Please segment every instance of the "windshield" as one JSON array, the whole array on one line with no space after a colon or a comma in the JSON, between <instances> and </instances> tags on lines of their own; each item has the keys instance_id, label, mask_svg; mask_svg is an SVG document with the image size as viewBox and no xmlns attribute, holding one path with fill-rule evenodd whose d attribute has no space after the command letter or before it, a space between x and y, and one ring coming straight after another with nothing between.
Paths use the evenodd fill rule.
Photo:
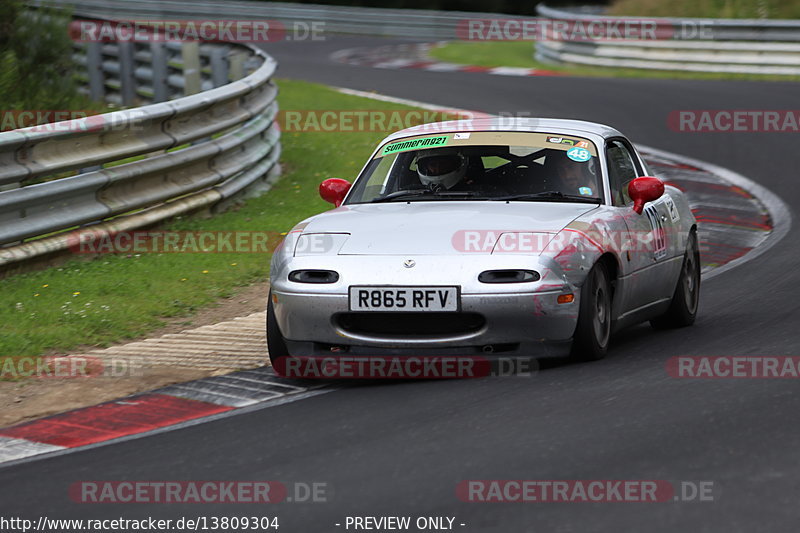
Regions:
<instances>
[{"instance_id":1,"label":"windshield","mask_svg":"<svg viewBox=\"0 0 800 533\"><path fill-rule=\"evenodd\" d=\"M423 136L393 141L383 145L354 185L345 204L402 201L485 200L528 201L556 201L600 203L602 196L600 168L595 145L590 141L580 137L538 133L512 132L471 132Z\"/></svg>"}]
</instances>

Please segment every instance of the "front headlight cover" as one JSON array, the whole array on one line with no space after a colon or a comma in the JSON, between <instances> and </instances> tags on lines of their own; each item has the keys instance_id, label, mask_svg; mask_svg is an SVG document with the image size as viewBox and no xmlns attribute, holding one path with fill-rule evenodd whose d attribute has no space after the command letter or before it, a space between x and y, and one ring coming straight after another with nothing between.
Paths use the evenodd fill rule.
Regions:
<instances>
[{"instance_id":1,"label":"front headlight cover","mask_svg":"<svg viewBox=\"0 0 800 533\"><path fill-rule=\"evenodd\" d=\"M324 256L337 255L340 250L350 235L349 233L309 233L300 235L297 240L294 251L294 257L319 256Z\"/></svg>"}]
</instances>

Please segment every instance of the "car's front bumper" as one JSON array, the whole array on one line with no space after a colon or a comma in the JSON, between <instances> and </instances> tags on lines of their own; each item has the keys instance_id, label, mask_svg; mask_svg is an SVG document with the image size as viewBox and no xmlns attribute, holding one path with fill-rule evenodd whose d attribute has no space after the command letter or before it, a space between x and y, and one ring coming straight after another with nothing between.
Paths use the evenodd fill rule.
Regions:
<instances>
[{"instance_id":1,"label":"car's front bumper","mask_svg":"<svg viewBox=\"0 0 800 533\"><path fill-rule=\"evenodd\" d=\"M462 294L460 313L481 317L481 324L477 327L435 333L367 331L346 327L340 318L349 312L348 295L280 290L273 289L273 304L278 325L294 355L314 355L329 352L331 347L368 355L371 349L377 353L456 353L460 350L467 354L495 351L527 352L530 346L545 342L568 341L574 333L577 323L579 295L574 288L575 300L570 303L558 303L558 298L565 290L556 290L537 292ZM426 313L424 318L434 321L440 318L436 313ZM294 353L299 350L308 353Z\"/></svg>"}]
</instances>

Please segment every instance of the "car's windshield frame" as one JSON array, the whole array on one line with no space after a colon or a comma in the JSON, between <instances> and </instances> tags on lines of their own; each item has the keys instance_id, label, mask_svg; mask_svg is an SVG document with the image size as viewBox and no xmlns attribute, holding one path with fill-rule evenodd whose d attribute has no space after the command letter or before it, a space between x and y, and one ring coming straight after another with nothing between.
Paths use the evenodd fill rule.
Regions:
<instances>
[{"instance_id":1,"label":"car's windshield frame","mask_svg":"<svg viewBox=\"0 0 800 533\"><path fill-rule=\"evenodd\" d=\"M607 168L603 150L604 140L602 136L584 131L512 131L505 132L446 132L447 136L466 135L480 133L547 136L550 143L552 139L563 138L567 141L575 138L588 141L593 157L597 158L595 162L595 184L598 189L596 193L584 199L587 203L608 204ZM342 205L361 205L371 203L381 203L385 201L382 197L371 197L365 200L361 197L367 182L387 156L392 157L392 167L400 160L399 151L386 153L388 148L414 141L427 140L425 136L411 135L407 137L398 137L390 136L380 143L362 169L349 191ZM396 199L403 202L422 201L487 201L504 199L477 195L465 195L458 197L460 195L444 195L415 194ZM504 196L520 196L520 199L508 199L504 201L560 201L572 203L583 199L570 198L577 195L564 194L561 199L551 196L510 192ZM549 145L527 144L523 147L535 148L535 153L554 148ZM477 142L463 145L468 148L488 146ZM495 143L490 146L506 147L523 146ZM565 151L573 145L559 148ZM387 195L393 194L396 190L390 190ZM386 174L394 171L387 169Z\"/></svg>"}]
</instances>

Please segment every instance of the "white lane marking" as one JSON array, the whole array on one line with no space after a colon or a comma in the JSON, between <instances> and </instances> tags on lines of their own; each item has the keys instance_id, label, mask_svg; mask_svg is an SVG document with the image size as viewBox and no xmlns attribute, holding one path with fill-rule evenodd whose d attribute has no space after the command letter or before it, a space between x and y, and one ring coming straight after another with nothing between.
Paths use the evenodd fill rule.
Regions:
<instances>
[{"instance_id":1,"label":"white lane marking","mask_svg":"<svg viewBox=\"0 0 800 533\"><path fill-rule=\"evenodd\" d=\"M417 61L406 59L394 59L378 62L372 65L375 68L383 68L390 69L399 68L403 68L416 62Z\"/></svg>"},{"instance_id":2,"label":"white lane marking","mask_svg":"<svg viewBox=\"0 0 800 533\"><path fill-rule=\"evenodd\" d=\"M213 388L178 384L170 387L169 390L162 392L167 395L178 397L237 408L255 404L262 401L282 396L278 393L264 394L257 398L250 396L240 396L232 392L220 390L221 386Z\"/></svg>"},{"instance_id":3,"label":"white lane marking","mask_svg":"<svg viewBox=\"0 0 800 533\"><path fill-rule=\"evenodd\" d=\"M367 98L379 101L401 104L431 110L441 110L443 106L403 98L390 96L377 93L358 90L346 88L342 88L333 86L332 88L343 94L345 94ZM471 113L473 112L462 109L454 108L447 108L456 111L462 111Z\"/></svg>"},{"instance_id":4,"label":"white lane marking","mask_svg":"<svg viewBox=\"0 0 800 533\"><path fill-rule=\"evenodd\" d=\"M65 449L65 447L61 446L35 442L22 439L0 436L0 463L19 460L41 454Z\"/></svg>"},{"instance_id":5,"label":"white lane marking","mask_svg":"<svg viewBox=\"0 0 800 533\"><path fill-rule=\"evenodd\" d=\"M444 72L453 72L460 71L464 66L451 63L440 63L436 62L438 63L433 63L423 66L421 70Z\"/></svg>"},{"instance_id":6,"label":"white lane marking","mask_svg":"<svg viewBox=\"0 0 800 533\"><path fill-rule=\"evenodd\" d=\"M716 175L722 179L747 191L766 207L773 223L773 229L762 243L757 247L752 249L746 254L720 267L716 268L704 274L704 280L708 280L736 267L754 259L767 251L787 235L791 227L792 218L790 209L779 197L765 187L750 179L729 169L710 163L637 143L637 147L652 154L674 160L681 161ZM409 99L395 97L346 88L333 87L341 93L382 101L401 104L433 110L440 110L441 106ZM477 113L478 111L455 108L447 108L454 112Z\"/></svg>"},{"instance_id":7,"label":"white lane marking","mask_svg":"<svg viewBox=\"0 0 800 533\"><path fill-rule=\"evenodd\" d=\"M497 75L514 76L529 76L536 72L535 69L516 67L495 67L488 70L489 73Z\"/></svg>"}]
</instances>

